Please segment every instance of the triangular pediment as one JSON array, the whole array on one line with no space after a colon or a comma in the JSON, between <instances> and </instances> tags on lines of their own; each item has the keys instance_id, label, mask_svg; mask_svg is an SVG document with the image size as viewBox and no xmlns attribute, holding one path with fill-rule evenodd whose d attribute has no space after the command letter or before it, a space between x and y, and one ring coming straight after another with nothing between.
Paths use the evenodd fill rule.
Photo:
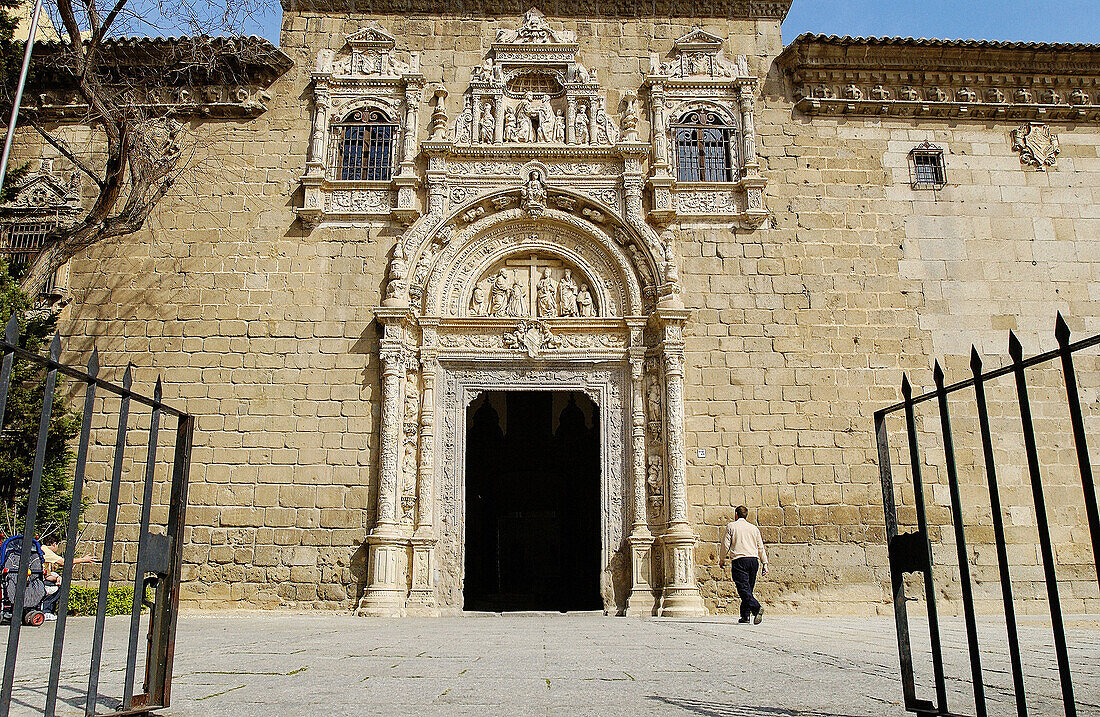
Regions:
<instances>
[{"instance_id":1,"label":"triangular pediment","mask_svg":"<svg viewBox=\"0 0 1100 717\"><path fill-rule=\"evenodd\" d=\"M70 193L67 187L55 177L43 173L39 173L24 180L18 187L12 201L7 203L7 206L30 208L55 209L68 207L70 197Z\"/></svg>"},{"instance_id":2,"label":"triangular pediment","mask_svg":"<svg viewBox=\"0 0 1100 717\"><path fill-rule=\"evenodd\" d=\"M353 47L360 48L382 48L389 49L395 47L396 43L395 38L379 28L373 27L366 27L346 37L347 44Z\"/></svg>"},{"instance_id":3,"label":"triangular pediment","mask_svg":"<svg viewBox=\"0 0 1100 717\"><path fill-rule=\"evenodd\" d=\"M576 35L573 31L559 30L554 30L547 21L545 15L535 7L531 7L525 14L522 24L518 28L511 30L502 28L498 30L494 44L512 45L516 44L529 45L573 45L576 41Z\"/></svg>"},{"instance_id":4,"label":"triangular pediment","mask_svg":"<svg viewBox=\"0 0 1100 717\"><path fill-rule=\"evenodd\" d=\"M723 44L722 38L707 32L699 28L693 28L692 31L677 39L674 43L674 47L679 50L718 50Z\"/></svg>"}]
</instances>

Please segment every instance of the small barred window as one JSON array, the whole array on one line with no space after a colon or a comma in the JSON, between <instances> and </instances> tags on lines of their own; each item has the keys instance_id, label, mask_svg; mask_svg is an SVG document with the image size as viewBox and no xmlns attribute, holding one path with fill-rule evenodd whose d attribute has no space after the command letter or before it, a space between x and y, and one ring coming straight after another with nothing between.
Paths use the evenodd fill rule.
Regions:
<instances>
[{"instance_id":1,"label":"small barred window","mask_svg":"<svg viewBox=\"0 0 1100 717\"><path fill-rule=\"evenodd\" d=\"M677 180L685 182L735 182L735 158L734 128L725 122L721 116L712 111L698 110L687 113L672 128L675 144L677 171Z\"/></svg>"},{"instance_id":2,"label":"small barred window","mask_svg":"<svg viewBox=\"0 0 1100 717\"><path fill-rule=\"evenodd\" d=\"M358 110L345 117L343 121L332 125L331 178L337 180L389 181L392 177L398 127L385 114L377 110Z\"/></svg>"},{"instance_id":3,"label":"small barred window","mask_svg":"<svg viewBox=\"0 0 1100 717\"><path fill-rule=\"evenodd\" d=\"M943 149L926 141L909 152L910 179L912 187L916 189L942 189L946 184L946 169Z\"/></svg>"},{"instance_id":4,"label":"small barred window","mask_svg":"<svg viewBox=\"0 0 1100 717\"><path fill-rule=\"evenodd\" d=\"M24 221L5 224L0 242L0 253L7 262L9 274L17 280L21 277L41 247L47 234L57 225L53 222L47 221ZM48 280L41 293L49 295L56 293L56 275Z\"/></svg>"}]
</instances>

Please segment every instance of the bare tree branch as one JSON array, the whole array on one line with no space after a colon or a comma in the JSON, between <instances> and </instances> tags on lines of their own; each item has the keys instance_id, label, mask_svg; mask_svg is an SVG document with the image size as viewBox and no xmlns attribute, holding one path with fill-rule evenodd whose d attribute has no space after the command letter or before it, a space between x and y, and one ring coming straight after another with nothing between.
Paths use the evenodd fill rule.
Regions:
<instances>
[{"instance_id":1,"label":"bare tree branch","mask_svg":"<svg viewBox=\"0 0 1100 717\"><path fill-rule=\"evenodd\" d=\"M24 120L33 127L45 141L56 149L79 170L102 188L103 183L97 171L74 151L64 139L47 131L34 118L28 117Z\"/></svg>"}]
</instances>

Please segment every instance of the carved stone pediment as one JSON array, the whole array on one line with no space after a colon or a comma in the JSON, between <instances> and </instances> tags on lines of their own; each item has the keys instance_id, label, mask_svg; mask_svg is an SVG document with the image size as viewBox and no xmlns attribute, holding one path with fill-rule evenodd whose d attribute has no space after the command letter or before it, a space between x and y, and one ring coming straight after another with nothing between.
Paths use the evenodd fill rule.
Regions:
<instances>
[{"instance_id":1,"label":"carved stone pediment","mask_svg":"<svg viewBox=\"0 0 1100 717\"><path fill-rule=\"evenodd\" d=\"M665 61L651 59L651 74L665 76L671 78L731 78L748 76L747 59L744 55L739 55L733 63L725 57L722 50L724 42L721 38L695 27L694 29L674 42L673 50Z\"/></svg>"},{"instance_id":2,"label":"carved stone pediment","mask_svg":"<svg viewBox=\"0 0 1100 717\"><path fill-rule=\"evenodd\" d=\"M54 171L50 160L43 160L39 169L23 177L16 187L13 199L0 207L9 214L39 214L53 218L58 216L77 212L80 208L80 175L75 171L66 176Z\"/></svg>"},{"instance_id":3,"label":"carved stone pediment","mask_svg":"<svg viewBox=\"0 0 1100 717\"><path fill-rule=\"evenodd\" d=\"M522 25L515 29L499 29L493 46L524 45L565 45L576 44L576 35L573 31L559 30L554 30L547 21L544 14L532 6L525 14Z\"/></svg>"}]
</instances>

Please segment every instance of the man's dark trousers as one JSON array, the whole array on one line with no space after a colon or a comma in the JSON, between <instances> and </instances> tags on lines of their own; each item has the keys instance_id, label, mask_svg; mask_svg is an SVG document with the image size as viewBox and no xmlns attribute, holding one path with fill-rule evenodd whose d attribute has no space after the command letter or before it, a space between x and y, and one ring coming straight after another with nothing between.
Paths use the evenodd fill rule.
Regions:
<instances>
[{"instance_id":1,"label":"man's dark trousers","mask_svg":"<svg viewBox=\"0 0 1100 717\"><path fill-rule=\"evenodd\" d=\"M759 559L755 557L743 557L732 560L731 567L732 578L736 586L741 601L740 606L740 615L743 620L759 612L760 604L753 595L759 564Z\"/></svg>"}]
</instances>

